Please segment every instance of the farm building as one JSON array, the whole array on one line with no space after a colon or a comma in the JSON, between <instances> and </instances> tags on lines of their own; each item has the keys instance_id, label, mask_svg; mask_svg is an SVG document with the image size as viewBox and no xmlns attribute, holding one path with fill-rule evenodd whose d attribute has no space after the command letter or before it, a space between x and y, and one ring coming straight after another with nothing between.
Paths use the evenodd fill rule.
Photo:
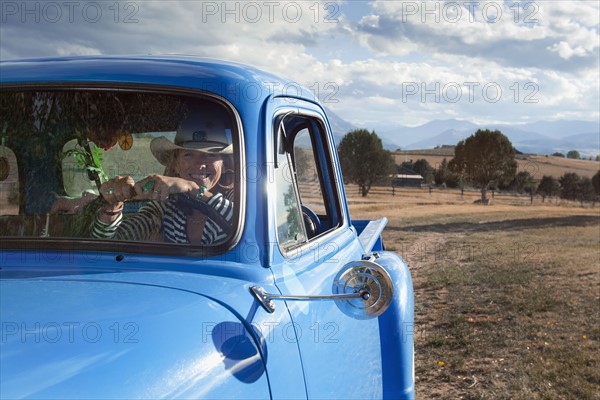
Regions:
<instances>
[{"instance_id":1,"label":"farm building","mask_svg":"<svg viewBox=\"0 0 600 400\"><path fill-rule=\"evenodd\" d=\"M424 177L409 168L403 166L399 166L397 172L397 173L391 176L391 183L393 187L420 187L424 182Z\"/></svg>"}]
</instances>

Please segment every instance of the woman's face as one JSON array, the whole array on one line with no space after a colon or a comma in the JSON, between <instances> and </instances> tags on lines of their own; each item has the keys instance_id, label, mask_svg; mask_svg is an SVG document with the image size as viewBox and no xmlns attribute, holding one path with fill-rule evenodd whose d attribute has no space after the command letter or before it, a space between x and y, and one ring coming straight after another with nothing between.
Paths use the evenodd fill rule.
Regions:
<instances>
[{"instance_id":1,"label":"woman's face","mask_svg":"<svg viewBox=\"0 0 600 400\"><path fill-rule=\"evenodd\" d=\"M197 150L187 149L177 151L175 162L175 171L180 178L195 182L199 185L205 185L209 190L215 186L221 177L223 161L221 155L207 153Z\"/></svg>"}]
</instances>

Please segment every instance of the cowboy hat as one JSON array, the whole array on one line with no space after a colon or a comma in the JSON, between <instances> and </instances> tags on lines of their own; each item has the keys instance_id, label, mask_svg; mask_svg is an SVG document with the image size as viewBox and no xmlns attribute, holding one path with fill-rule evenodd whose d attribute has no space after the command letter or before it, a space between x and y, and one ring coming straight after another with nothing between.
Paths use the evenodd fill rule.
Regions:
<instances>
[{"instance_id":1,"label":"cowboy hat","mask_svg":"<svg viewBox=\"0 0 600 400\"><path fill-rule=\"evenodd\" d=\"M207 153L216 154L233 154L233 146L229 138L228 131L231 132L227 127L229 125L230 119L221 107L214 104L208 103L201 106L194 107L190 107L184 119L180 122L173 143L164 136L153 139L150 145L151 152L161 164L168 165L172 159L171 155L174 150L185 149L192 149Z\"/></svg>"}]
</instances>

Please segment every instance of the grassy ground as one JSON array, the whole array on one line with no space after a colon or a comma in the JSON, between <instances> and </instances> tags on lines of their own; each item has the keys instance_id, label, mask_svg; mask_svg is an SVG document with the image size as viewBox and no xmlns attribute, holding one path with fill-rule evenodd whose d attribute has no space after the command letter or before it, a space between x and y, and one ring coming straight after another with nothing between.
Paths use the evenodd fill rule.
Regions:
<instances>
[{"instance_id":1,"label":"grassy ground","mask_svg":"<svg viewBox=\"0 0 600 400\"><path fill-rule=\"evenodd\" d=\"M386 195L370 195L367 202L355 195L350 196L352 218L374 218L386 215L390 222L384 233L385 246L403 255L411 269L415 290L415 358L417 395L420 399L600 399L600 372L598 355L600 351L600 208L566 203L561 204L534 202L534 206L497 202L490 206L475 205L470 201L444 197L444 193L417 192L406 190L393 197Z\"/></svg>"}]
</instances>

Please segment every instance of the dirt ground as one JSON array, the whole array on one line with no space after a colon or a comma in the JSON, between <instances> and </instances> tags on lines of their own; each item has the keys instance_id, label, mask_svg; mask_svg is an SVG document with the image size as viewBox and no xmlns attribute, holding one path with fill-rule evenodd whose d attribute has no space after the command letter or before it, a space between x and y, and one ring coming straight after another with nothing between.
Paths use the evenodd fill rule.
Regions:
<instances>
[{"instance_id":1,"label":"dirt ground","mask_svg":"<svg viewBox=\"0 0 600 400\"><path fill-rule=\"evenodd\" d=\"M350 199L352 218L374 218L385 216L390 220L383 237L386 248L400 253L410 265L415 290L415 361L417 398L427 399L600 399L600 235L600 208L589 205L549 203L530 206L503 204L486 206L454 201L406 192L393 197L373 195L367 202L357 196Z\"/></svg>"}]
</instances>

